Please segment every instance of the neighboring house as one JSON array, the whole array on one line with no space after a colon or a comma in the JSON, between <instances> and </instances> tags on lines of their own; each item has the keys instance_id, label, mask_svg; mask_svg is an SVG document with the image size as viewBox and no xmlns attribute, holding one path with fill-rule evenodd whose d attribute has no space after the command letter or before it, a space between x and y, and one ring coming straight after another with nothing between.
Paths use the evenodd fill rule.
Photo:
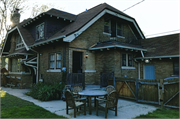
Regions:
<instances>
[{"instance_id":1,"label":"neighboring house","mask_svg":"<svg viewBox=\"0 0 180 119\"><path fill-rule=\"evenodd\" d=\"M62 82L62 73L64 69L69 73L84 73L85 81L86 84L100 84L100 73L105 72L109 73L114 72L114 77L143 78L144 69L146 73L146 64L141 60L150 59L150 64L154 66L156 71L156 67L160 67L164 68L165 63L166 63L163 56L169 56L168 52L161 55L153 55L153 50L155 47L161 47L159 41L151 42L151 40L146 39L137 23L135 19L124 13L105 3L103 3L77 15L71 14L60 10L52 9L39 15L34 18L30 18L20 23L18 23L19 14L17 10L14 15L14 26L7 34L1 54L3 57L8 58L8 66L10 81L16 85L19 86L29 87L32 83L38 83L41 78L44 82L57 83ZM180 57L177 51L173 56L167 57L168 59L167 63L171 63L172 67L166 67L171 68L171 72L165 75L169 75L173 74L173 65L174 57ZM164 78L164 75L160 76L156 77L156 73L154 78ZM161 60L154 59L153 56L158 56ZM177 47L171 47L174 51L178 50ZM157 46L152 43L159 43ZM148 45L149 43L153 45Z\"/></svg>"}]
</instances>

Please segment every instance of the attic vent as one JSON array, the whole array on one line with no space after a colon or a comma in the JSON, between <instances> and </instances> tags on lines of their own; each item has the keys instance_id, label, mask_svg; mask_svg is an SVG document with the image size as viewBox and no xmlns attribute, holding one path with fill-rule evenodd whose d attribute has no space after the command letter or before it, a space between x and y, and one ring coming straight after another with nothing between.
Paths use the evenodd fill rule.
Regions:
<instances>
[{"instance_id":1,"label":"attic vent","mask_svg":"<svg viewBox=\"0 0 180 119\"><path fill-rule=\"evenodd\" d=\"M62 30L61 33L65 32L65 30Z\"/></svg>"}]
</instances>

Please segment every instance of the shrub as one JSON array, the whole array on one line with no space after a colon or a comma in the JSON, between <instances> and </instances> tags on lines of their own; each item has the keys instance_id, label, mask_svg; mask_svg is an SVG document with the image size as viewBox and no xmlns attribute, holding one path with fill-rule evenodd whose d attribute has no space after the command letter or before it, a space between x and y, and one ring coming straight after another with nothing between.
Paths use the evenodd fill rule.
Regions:
<instances>
[{"instance_id":1,"label":"shrub","mask_svg":"<svg viewBox=\"0 0 180 119\"><path fill-rule=\"evenodd\" d=\"M40 83L32 85L30 92L27 92L26 95L32 96L34 98L42 101L57 100L61 98L62 91L65 85L63 84L57 84L53 85L44 83Z\"/></svg>"}]
</instances>

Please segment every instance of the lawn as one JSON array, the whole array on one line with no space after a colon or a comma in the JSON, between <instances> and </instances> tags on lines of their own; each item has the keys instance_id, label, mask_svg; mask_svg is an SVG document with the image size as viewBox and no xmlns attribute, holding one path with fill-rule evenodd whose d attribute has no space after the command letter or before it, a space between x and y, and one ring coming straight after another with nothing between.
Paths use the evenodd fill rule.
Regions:
<instances>
[{"instance_id":1,"label":"lawn","mask_svg":"<svg viewBox=\"0 0 180 119\"><path fill-rule=\"evenodd\" d=\"M65 117L57 115L48 111L41 107L37 106L33 103L28 101L23 100L14 96L10 95L4 91L1 90L0 92L1 94L1 118L65 118Z\"/></svg>"},{"instance_id":2,"label":"lawn","mask_svg":"<svg viewBox=\"0 0 180 119\"><path fill-rule=\"evenodd\" d=\"M136 117L137 118L179 118L179 110L175 109L168 109L164 108L162 109L158 109L154 111L151 113L149 113L145 115L141 115Z\"/></svg>"}]
</instances>

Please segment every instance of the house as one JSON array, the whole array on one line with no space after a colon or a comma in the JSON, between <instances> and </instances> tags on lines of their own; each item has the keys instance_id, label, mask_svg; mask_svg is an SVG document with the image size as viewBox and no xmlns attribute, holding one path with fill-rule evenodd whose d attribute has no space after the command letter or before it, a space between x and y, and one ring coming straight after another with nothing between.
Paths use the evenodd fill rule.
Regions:
<instances>
[{"instance_id":1,"label":"house","mask_svg":"<svg viewBox=\"0 0 180 119\"><path fill-rule=\"evenodd\" d=\"M1 54L1 56L8 59L9 81L17 86L28 87L33 83L37 83L41 81L52 83L58 83L62 81L62 74L65 70L69 73L83 73L86 84L100 84L100 72L108 72L106 73L114 72L114 77L141 78L147 78L145 73L144 77L143 76L144 69L147 72L144 60L150 60L149 66L154 66L155 73L158 68L165 66L166 58L172 67L165 67L173 69L173 60L179 57L178 51L176 51L179 46L175 47L170 47L169 50L174 49L175 54L167 54L170 52L167 52L161 55L152 55L156 48L157 47L161 46L160 42L152 39L146 39L135 19L128 15L105 3L103 3L81 13L76 15L55 9L52 9L46 12L42 13L35 17L27 19L20 23L18 22L20 17L18 10L16 10L12 19L14 27L8 31ZM164 78L157 75L158 71L154 78ZM171 72L165 75L173 75L173 70ZM155 41L158 45L153 46ZM167 47L163 46L164 50ZM171 69L167 69L167 71Z\"/></svg>"}]
</instances>

